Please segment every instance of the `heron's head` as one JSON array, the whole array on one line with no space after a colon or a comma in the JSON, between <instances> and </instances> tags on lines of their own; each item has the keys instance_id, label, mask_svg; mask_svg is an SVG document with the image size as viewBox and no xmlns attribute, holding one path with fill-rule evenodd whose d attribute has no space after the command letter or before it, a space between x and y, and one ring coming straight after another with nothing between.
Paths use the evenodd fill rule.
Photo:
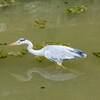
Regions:
<instances>
[{"instance_id":1,"label":"heron's head","mask_svg":"<svg viewBox=\"0 0 100 100\"><path fill-rule=\"evenodd\" d=\"M8 45L9 46L13 46L17 45L26 44L27 42L27 40L23 38L22 38L17 41Z\"/></svg>"}]
</instances>

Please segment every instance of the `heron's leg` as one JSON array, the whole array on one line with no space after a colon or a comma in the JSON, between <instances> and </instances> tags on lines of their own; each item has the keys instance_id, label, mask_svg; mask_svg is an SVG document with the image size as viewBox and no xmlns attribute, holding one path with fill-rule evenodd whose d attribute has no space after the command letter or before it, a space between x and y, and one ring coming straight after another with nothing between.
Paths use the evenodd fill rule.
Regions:
<instances>
[{"instance_id":1,"label":"heron's leg","mask_svg":"<svg viewBox=\"0 0 100 100\"><path fill-rule=\"evenodd\" d=\"M61 68L65 69L63 70L68 70L66 67L62 65Z\"/></svg>"},{"instance_id":2,"label":"heron's leg","mask_svg":"<svg viewBox=\"0 0 100 100\"><path fill-rule=\"evenodd\" d=\"M62 62L57 62L58 66L59 67L64 68L62 69L67 70L67 68L62 65Z\"/></svg>"}]
</instances>

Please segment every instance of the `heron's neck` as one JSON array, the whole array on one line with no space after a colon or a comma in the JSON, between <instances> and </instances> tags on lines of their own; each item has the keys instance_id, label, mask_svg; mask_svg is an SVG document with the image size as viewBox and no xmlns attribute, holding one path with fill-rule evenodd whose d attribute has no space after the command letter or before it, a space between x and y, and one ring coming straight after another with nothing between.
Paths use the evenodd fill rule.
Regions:
<instances>
[{"instance_id":1,"label":"heron's neck","mask_svg":"<svg viewBox=\"0 0 100 100\"><path fill-rule=\"evenodd\" d=\"M27 43L28 46L27 49L30 53L34 55L43 56L42 50L35 50L33 49L33 45L29 40Z\"/></svg>"}]
</instances>

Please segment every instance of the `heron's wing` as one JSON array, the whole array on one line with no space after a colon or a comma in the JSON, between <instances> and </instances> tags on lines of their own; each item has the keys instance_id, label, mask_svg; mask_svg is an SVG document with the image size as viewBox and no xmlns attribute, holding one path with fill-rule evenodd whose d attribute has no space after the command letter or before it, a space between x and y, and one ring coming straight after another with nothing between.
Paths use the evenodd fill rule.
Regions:
<instances>
[{"instance_id":1,"label":"heron's wing","mask_svg":"<svg viewBox=\"0 0 100 100\"><path fill-rule=\"evenodd\" d=\"M63 47L56 47L54 48L55 47L51 48L45 51L45 57L51 60L56 61L61 61L70 59L74 58L74 57L71 51L70 50ZM73 49L72 48L72 50L73 50Z\"/></svg>"},{"instance_id":2,"label":"heron's wing","mask_svg":"<svg viewBox=\"0 0 100 100\"><path fill-rule=\"evenodd\" d=\"M83 51L69 47L63 46L48 46L44 48L45 53L45 57L51 60L55 61L59 62L57 61L62 61L75 58L82 58L86 57L86 55Z\"/></svg>"}]
</instances>

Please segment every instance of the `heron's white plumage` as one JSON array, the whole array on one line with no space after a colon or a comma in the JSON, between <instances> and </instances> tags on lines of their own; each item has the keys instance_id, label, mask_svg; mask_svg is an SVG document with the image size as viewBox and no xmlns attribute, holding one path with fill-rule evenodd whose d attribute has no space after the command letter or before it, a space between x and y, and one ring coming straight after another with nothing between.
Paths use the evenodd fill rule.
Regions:
<instances>
[{"instance_id":1,"label":"heron's white plumage","mask_svg":"<svg viewBox=\"0 0 100 100\"><path fill-rule=\"evenodd\" d=\"M62 62L65 60L67 60L75 58L85 58L87 56L83 51L69 47L60 45L50 45L46 46L43 48L39 50L34 50L33 48L33 44L28 40L22 38L20 39L16 42L11 44L12 45L16 44L17 45L26 44L29 46L27 48L30 53L36 55L40 56L44 56L48 59L54 61L59 65L62 65Z\"/></svg>"},{"instance_id":2,"label":"heron's white plumage","mask_svg":"<svg viewBox=\"0 0 100 100\"><path fill-rule=\"evenodd\" d=\"M77 58L84 58L86 55L84 52L77 49L72 49L74 48L59 45L50 45L52 46L47 46L42 49L44 51L45 55L45 57L51 60L58 62L70 59Z\"/></svg>"},{"instance_id":3,"label":"heron's white plumage","mask_svg":"<svg viewBox=\"0 0 100 100\"><path fill-rule=\"evenodd\" d=\"M64 46L57 45L54 45L50 46L44 47L45 53L45 57L51 60L59 61L63 61L65 58L66 60L69 59L73 58L72 53L71 54L70 49L73 50L73 49L68 47L68 48Z\"/></svg>"}]
</instances>

